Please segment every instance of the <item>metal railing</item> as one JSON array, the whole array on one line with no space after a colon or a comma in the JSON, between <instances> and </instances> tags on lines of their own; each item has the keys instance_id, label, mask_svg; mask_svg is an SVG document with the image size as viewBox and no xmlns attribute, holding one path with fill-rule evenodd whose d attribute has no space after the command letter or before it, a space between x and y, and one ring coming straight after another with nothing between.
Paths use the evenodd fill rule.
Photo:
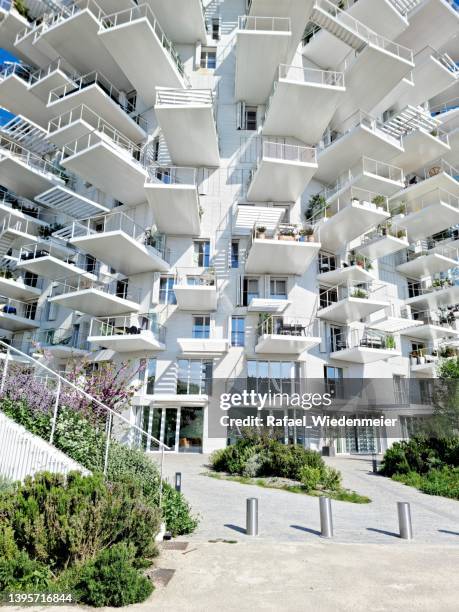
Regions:
<instances>
[{"instance_id":1,"label":"metal railing","mask_svg":"<svg viewBox=\"0 0 459 612\"><path fill-rule=\"evenodd\" d=\"M148 173L147 182L154 183L160 182L165 184L178 185L188 185L197 186L197 169L190 167L168 166L162 166L155 164L146 167Z\"/></svg>"},{"instance_id":2,"label":"metal railing","mask_svg":"<svg viewBox=\"0 0 459 612\"><path fill-rule=\"evenodd\" d=\"M367 244L376 240L383 239L387 237L391 237L406 241L406 246L408 246L408 242L407 233L406 229L400 228L397 224L390 220L389 219L386 223L380 224L374 229L367 233L362 236L359 247L361 247Z\"/></svg>"},{"instance_id":3,"label":"metal railing","mask_svg":"<svg viewBox=\"0 0 459 612\"><path fill-rule=\"evenodd\" d=\"M0 135L0 156L9 155L24 164L28 166L35 171L44 175L49 179L65 181L69 180L69 176L65 171L58 168L50 162L45 160L13 141L5 137Z\"/></svg>"},{"instance_id":4,"label":"metal railing","mask_svg":"<svg viewBox=\"0 0 459 612\"><path fill-rule=\"evenodd\" d=\"M333 194L343 189L346 185L350 184L358 177L365 173L373 175L376 177L392 181L398 183L402 189L404 185L404 174L403 169L396 166L367 157L363 156L359 162L339 176L334 186L326 189L326 197L329 198Z\"/></svg>"},{"instance_id":5,"label":"metal railing","mask_svg":"<svg viewBox=\"0 0 459 612\"><path fill-rule=\"evenodd\" d=\"M29 200L25 198L17 196L11 192L6 191L1 195L0 206L4 206L16 211L38 221L42 221L47 223L51 223L57 219L57 215L44 210L35 205Z\"/></svg>"},{"instance_id":6,"label":"metal railing","mask_svg":"<svg viewBox=\"0 0 459 612\"><path fill-rule=\"evenodd\" d=\"M202 269L194 267L181 267L176 269L176 273L174 281L174 285L182 287L184 286L188 287L192 287L196 286L201 287L216 287L217 281L217 276L214 268L206 268Z\"/></svg>"},{"instance_id":7,"label":"metal railing","mask_svg":"<svg viewBox=\"0 0 459 612\"><path fill-rule=\"evenodd\" d=\"M353 282L355 283L339 284L333 287L327 288L323 287L319 289L319 301L318 306L319 310L327 307L340 301L348 298L369 299L377 299L385 296L386 284L371 283Z\"/></svg>"},{"instance_id":8,"label":"metal railing","mask_svg":"<svg viewBox=\"0 0 459 612\"><path fill-rule=\"evenodd\" d=\"M278 240L280 241L284 240L298 242L314 241L314 238L312 228L306 229L299 225L293 224L278 224L274 229L267 229L262 225L263 221L261 220L254 224L251 234L251 237L247 249L247 253L248 253L255 239L259 240L264 239Z\"/></svg>"},{"instance_id":9,"label":"metal railing","mask_svg":"<svg viewBox=\"0 0 459 612\"><path fill-rule=\"evenodd\" d=\"M71 348L79 350L89 351L90 346L86 338L82 337L81 333L75 333L75 329L72 327L59 327L61 328L41 330L35 333L32 337L32 341L35 345L37 349L41 350L58 346L63 347Z\"/></svg>"},{"instance_id":10,"label":"metal railing","mask_svg":"<svg viewBox=\"0 0 459 612\"><path fill-rule=\"evenodd\" d=\"M41 318L41 308L38 307L36 301L25 302L20 300L10 298L6 296L0 295L0 327L1 325L1 319L4 315L15 316L39 322Z\"/></svg>"},{"instance_id":11,"label":"metal railing","mask_svg":"<svg viewBox=\"0 0 459 612\"><path fill-rule=\"evenodd\" d=\"M330 218L344 209L354 206L359 206L367 209L376 211L378 210L389 213L389 205L387 197L377 193L355 187L351 187L336 196L339 191L334 188L330 190L325 189L323 193L325 200L325 204L311 215L307 220L314 225L326 219Z\"/></svg>"},{"instance_id":12,"label":"metal railing","mask_svg":"<svg viewBox=\"0 0 459 612\"><path fill-rule=\"evenodd\" d=\"M337 352L343 350L355 348L365 348L387 350L392 350L396 351L397 347L394 335L381 331L369 328L363 330L353 329L343 331L330 337L330 352Z\"/></svg>"},{"instance_id":13,"label":"metal railing","mask_svg":"<svg viewBox=\"0 0 459 612\"><path fill-rule=\"evenodd\" d=\"M38 69L31 72L29 81L29 85L32 86L36 84L41 80L49 76L52 72L59 71L63 72L67 75L72 79L78 79L80 75L77 74L68 63L68 62L61 57L58 57L57 59L51 62L47 66Z\"/></svg>"},{"instance_id":14,"label":"metal railing","mask_svg":"<svg viewBox=\"0 0 459 612\"><path fill-rule=\"evenodd\" d=\"M129 160L141 164L142 154L142 148L130 140L117 130L101 119L96 131L90 132L63 146L62 151L64 158L73 156L88 150L92 147L102 143L108 146L120 154L129 154Z\"/></svg>"},{"instance_id":15,"label":"metal railing","mask_svg":"<svg viewBox=\"0 0 459 612\"><path fill-rule=\"evenodd\" d=\"M280 64L279 67L278 78L302 83L305 84L314 84L326 86L344 87L344 73L342 72L318 69L311 68L286 64Z\"/></svg>"},{"instance_id":16,"label":"metal railing","mask_svg":"<svg viewBox=\"0 0 459 612\"><path fill-rule=\"evenodd\" d=\"M88 338L134 335L153 335L156 340L162 343L165 343L166 331L165 326L159 324L155 316L148 314L127 314L129 315L114 316L110 317L92 318L90 326L90 330Z\"/></svg>"},{"instance_id":17,"label":"metal railing","mask_svg":"<svg viewBox=\"0 0 459 612\"><path fill-rule=\"evenodd\" d=\"M161 451L159 505L161 506L162 498L164 451L172 449L120 413L120 407L111 407L88 393L79 385L83 385L84 381L78 384L69 380L39 361L0 340L0 349L5 353L0 384L0 397L9 398L13 386L16 402L21 395L26 399L26 389L14 387L14 383L17 373L21 374L21 365L16 362L20 360L27 375L42 385L43 391L47 393L52 417L48 443L53 443L60 410L69 405L69 400L83 406L85 414L92 423L94 418L104 421L102 433L105 429L105 441L101 463L103 473L107 475L110 459L110 446L112 438L131 447L140 447L142 439L149 440L151 445ZM27 460L27 451L24 456Z\"/></svg>"},{"instance_id":18,"label":"metal railing","mask_svg":"<svg viewBox=\"0 0 459 612\"><path fill-rule=\"evenodd\" d=\"M84 254L70 247L63 249L56 244L48 243L26 245L22 246L19 252L19 261L29 261L47 257L53 257L73 266L80 273L86 273L95 275L99 274L101 266L100 262L93 260L88 260Z\"/></svg>"},{"instance_id":19,"label":"metal railing","mask_svg":"<svg viewBox=\"0 0 459 612\"><path fill-rule=\"evenodd\" d=\"M260 321L257 330L258 337L265 335L276 335L290 337L320 337L320 323L318 319L312 317L310 318L298 317L291 315L267 315L269 316L260 315Z\"/></svg>"},{"instance_id":20,"label":"metal railing","mask_svg":"<svg viewBox=\"0 0 459 612\"><path fill-rule=\"evenodd\" d=\"M186 78L183 65L181 61L180 57L173 44L168 38L165 33L152 10L148 4L142 4L134 7L103 16L101 20L101 29L108 29L113 28L130 23L139 19L146 19L152 28L162 47L166 49L182 78Z\"/></svg>"},{"instance_id":21,"label":"metal railing","mask_svg":"<svg viewBox=\"0 0 459 612\"><path fill-rule=\"evenodd\" d=\"M399 264L405 263L416 260L421 257L427 256L432 254L428 248L424 248L422 244L414 244L402 254L400 254L399 259ZM455 261L459 266L459 249L445 246L443 247L438 247L436 251L435 250L435 255L439 255L450 259Z\"/></svg>"},{"instance_id":22,"label":"metal railing","mask_svg":"<svg viewBox=\"0 0 459 612\"><path fill-rule=\"evenodd\" d=\"M0 268L0 279L10 280L16 283L20 286L28 287L32 289L42 290L44 282L42 278L32 277L27 276L24 271L13 269L5 265Z\"/></svg>"},{"instance_id":23,"label":"metal railing","mask_svg":"<svg viewBox=\"0 0 459 612\"><path fill-rule=\"evenodd\" d=\"M0 226L0 236L6 232L11 231L17 232L31 236L38 236L39 232L37 224L31 220L27 219L19 219L15 214L9 213L3 220Z\"/></svg>"},{"instance_id":24,"label":"metal railing","mask_svg":"<svg viewBox=\"0 0 459 612\"><path fill-rule=\"evenodd\" d=\"M443 103L434 106L430 108L430 112L433 117L440 114L459 108L459 97L455 97Z\"/></svg>"},{"instance_id":25,"label":"metal railing","mask_svg":"<svg viewBox=\"0 0 459 612\"><path fill-rule=\"evenodd\" d=\"M103 215L91 217L78 221L74 221L69 228L68 239L71 240L77 237L90 236L111 232L120 231L132 238L136 241L154 250L156 254L168 262L170 258L170 254L166 246L166 238L164 234L150 231L134 222L130 217L123 212L119 211L115 211Z\"/></svg>"},{"instance_id":26,"label":"metal railing","mask_svg":"<svg viewBox=\"0 0 459 612\"><path fill-rule=\"evenodd\" d=\"M399 202L391 206L391 215L407 215L412 213L416 213L424 209L441 203L446 204L455 209L459 209L459 198L448 192L442 189L435 189L423 196L412 200Z\"/></svg>"},{"instance_id":27,"label":"metal railing","mask_svg":"<svg viewBox=\"0 0 459 612\"><path fill-rule=\"evenodd\" d=\"M411 310L411 318L415 321L421 321L425 325L430 325L448 328L449 329L455 329L457 320L454 313L459 311L459 305L456 306L444 307L437 310L417 311Z\"/></svg>"},{"instance_id":28,"label":"metal railing","mask_svg":"<svg viewBox=\"0 0 459 612\"><path fill-rule=\"evenodd\" d=\"M94 290L139 304L143 291L139 288L131 286L128 280L115 280L108 282L104 282L100 280L93 280L81 276L76 279L75 278L58 280L53 283L51 295L52 298L66 295L72 293L90 290Z\"/></svg>"},{"instance_id":29,"label":"metal railing","mask_svg":"<svg viewBox=\"0 0 459 612\"><path fill-rule=\"evenodd\" d=\"M433 48L432 50L432 55L439 63L456 77L456 79L459 74L459 68L456 62L445 52L441 53Z\"/></svg>"},{"instance_id":30,"label":"metal railing","mask_svg":"<svg viewBox=\"0 0 459 612\"><path fill-rule=\"evenodd\" d=\"M315 148L306 146L286 143L263 139L262 148L262 158L270 158L294 162L313 164L317 164L317 156Z\"/></svg>"},{"instance_id":31,"label":"metal railing","mask_svg":"<svg viewBox=\"0 0 459 612\"><path fill-rule=\"evenodd\" d=\"M289 32L291 32L291 21L289 17L251 16L248 15L238 16L238 30L258 31Z\"/></svg>"},{"instance_id":32,"label":"metal railing","mask_svg":"<svg viewBox=\"0 0 459 612\"><path fill-rule=\"evenodd\" d=\"M214 97L211 89L180 89L176 88L156 87L156 97L155 106L182 106L205 105L213 107L214 103Z\"/></svg>"},{"instance_id":33,"label":"metal railing","mask_svg":"<svg viewBox=\"0 0 459 612\"><path fill-rule=\"evenodd\" d=\"M31 76L34 70L31 66L24 64L16 62L7 61L0 65L0 81L3 81L10 76L14 75L20 78L28 84L30 83Z\"/></svg>"},{"instance_id":34,"label":"metal railing","mask_svg":"<svg viewBox=\"0 0 459 612\"><path fill-rule=\"evenodd\" d=\"M371 130L375 134L384 139L393 142L395 146L402 148L402 144L401 137L392 135L384 130L384 123L380 120L373 117L367 113L361 110L357 110L343 121L338 129L333 129L328 128L324 135L320 144L320 149L325 149L356 128L361 127Z\"/></svg>"},{"instance_id":35,"label":"metal railing","mask_svg":"<svg viewBox=\"0 0 459 612\"><path fill-rule=\"evenodd\" d=\"M415 297L419 297L432 294L458 285L459 280L459 276L456 272L449 277L444 277L437 275L430 277L428 281L410 282L406 292L406 299L410 299Z\"/></svg>"}]
</instances>

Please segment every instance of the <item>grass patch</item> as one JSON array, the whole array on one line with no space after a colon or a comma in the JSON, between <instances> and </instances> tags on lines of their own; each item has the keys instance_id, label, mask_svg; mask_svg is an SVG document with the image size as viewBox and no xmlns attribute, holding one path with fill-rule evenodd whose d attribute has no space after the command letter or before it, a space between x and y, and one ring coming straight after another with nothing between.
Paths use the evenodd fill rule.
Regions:
<instances>
[{"instance_id":1,"label":"grass patch","mask_svg":"<svg viewBox=\"0 0 459 612\"><path fill-rule=\"evenodd\" d=\"M315 490L309 490L300 483L286 483L284 479L266 478L252 478L243 476L231 475L220 472L207 471L202 473L202 475L216 479L237 482L241 484L252 485L271 489L275 489L297 494L310 495L308 496L319 497L325 495L334 500L360 504L372 503L369 497L361 495L354 491L346 489L332 490L319 489Z\"/></svg>"}]
</instances>

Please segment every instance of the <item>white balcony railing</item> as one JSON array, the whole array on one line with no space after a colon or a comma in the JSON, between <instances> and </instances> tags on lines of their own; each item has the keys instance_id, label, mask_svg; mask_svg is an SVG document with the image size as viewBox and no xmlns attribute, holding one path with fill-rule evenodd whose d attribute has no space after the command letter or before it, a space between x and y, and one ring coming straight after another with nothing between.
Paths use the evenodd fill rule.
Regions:
<instances>
[{"instance_id":1,"label":"white balcony railing","mask_svg":"<svg viewBox=\"0 0 459 612\"><path fill-rule=\"evenodd\" d=\"M459 211L459 198L442 189L435 189L421 197L408 201L403 201L391 206L391 213L394 215L408 215L412 213L416 213L429 207L435 205L442 203L446 204L451 207Z\"/></svg>"},{"instance_id":2,"label":"white balcony railing","mask_svg":"<svg viewBox=\"0 0 459 612\"><path fill-rule=\"evenodd\" d=\"M84 350L88 351L90 347L87 339L80 334L75 332L75 328L71 327L63 328L41 330L35 333L32 338L33 343L35 343L39 349L49 349L57 346L62 347L66 347L72 349Z\"/></svg>"},{"instance_id":3,"label":"white balcony railing","mask_svg":"<svg viewBox=\"0 0 459 612\"><path fill-rule=\"evenodd\" d=\"M102 293L139 304L141 299L142 293L142 289L131 285L128 280L115 280L107 282L100 280L94 280L83 277L79 277L76 279L65 279L54 281L50 298L64 296L71 293L76 293L81 291L96 290Z\"/></svg>"},{"instance_id":4,"label":"white balcony railing","mask_svg":"<svg viewBox=\"0 0 459 612\"><path fill-rule=\"evenodd\" d=\"M378 225L378 227L363 235L360 240L360 247L361 247L376 240L383 239L390 237L406 241L406 245L408 246L408 241L406 229L401 228L391 220L389 220L382 224Z\"/></svg>"},{"instance_id":5,"label":"white balcony railing","mask_svg":"<svg viewBox=\"0 0 459 612\"><path fill-rule=\"evenodd\" d=\"M255 31L289 32L291 32L291 21L289 17L284 17L254 16L244 15L238 17L238 30Z\"/></svg>"},{"instance_id":6,"label":"white balcony railing","mask_svg":"<svg viewBox=\"0 0 459 612\"><path fill-rule=\"evenodd\" d=\"M114 316L110 317L94 318L91 320L89 337L111 337L123 335L130 335L135 336L140 335L144 332L151 332L157 341L164 343L166 335L166 328L158 323L155 317L148 314L127 314L129 315Z\"/></svg>"},{"instance_id":7,"label":"white balcony railing","mask_svg":"<svg viewBox=\"0 0 459 612\"><path fill-rule=\"evenodd\" d=\"M395 352L397 348L395 337L391 334L369 328L364 330L355 329L347 330L332 336L330 339L330 352L337 352L343 350L355 348L369 349L392 350Z\"/></svg>"},{"instance_id":8,"label":"white balcony railing","mask_svg":"<svg viewBox=\"0 0 459 612\"><path fill-rule=\"evenodd\" d=\"M325 308L337 303L342 300L350 298L367 299L382 299L386 297L386 284L370 283L364 283L360 282L356 283L341 284L328 288L322 287L319 291L319 309Z\"/></svg>"},{"instance_id":9,"label":"white balcony railing","mask_svg":"<svg viewBox=\"0 0 459 612\"><path fill-rule=\"evenodd\" d=\"M212 90L208 89L179 89L159 87L156 90L156 101L155 106L184 106L207 105L213 107L214 103L214 98Z\"/></svg>"},{"instance_id":10,"label":"white balcony railing","mask_svg":"<svg viewBox=\"0 0 459 612\"><path fill-rule=\"evenodd\" d=\"M69 176L65 171L58 168L50 162L44 159L13 141L3 136L0 136L0 159L6 155L10 156L29 167L31 169L43 175L50 180L59 180L65 182L69 180Z\"/></svg>"},{"instance_id":11,"label":"white balcony railing","mask_svg":"<svg viewBox=\"0 0 459 612\"><path fill-rule=\"evenodd\" d=\"M262 158L271 158L279 160L294 162L313 164L317 163L316 148L301 145L291 144L267 140L264 139L262 147Z\"/></svg>"},{"instance_id":12,"label":"white balcony railing","mask_svg":"<svg viewBox=\"0 0 459 612\"><path fill-rule=\"evenodd\" d=\"M21 247L19 254L19 261L23 262L36 260L46 257L52 257L90 274L96 275L99 273L101 265L94 259L88 259L84 254L73 249L67 246L63 249L61 245L49 241L38 244L27 244Z\"/></svg>"},{"instance_id":13,"label":"white balcony railing","mask_svg":"<svg viewBox=\"0 0 459 612\"><path fill-rule=\"evenodd\" d=\"M74 141L64 145L62 151L63 155L63 159L79 154L86 151L92 147L102 143L112 148L119 154L128 155L129 161L141 164L142 156L142 147L136 144L110 125L101 118L95 131L81 136Z\"/></svg>"},{"instance_id":14,"label":"white balcony railing","mask_svg":"<svg viewBox=\"0 0 459 612\"><path fill-rule=\"evenodd\" d=\"M355 187L352 187L347 189L337 197L333 198L331 203L327 201L336 193L335 188L323 191L324 201L322 206L308 214L308 222L315 224L325 219L329 219L339 212L356 204L369 210L385 212L389 213L390 211L387 197L375 192L370 191Z\"/></svg>"},{"instance_id":15,"label":"white balcony railing","mask_svg":"<svg viewBox=\"0 0 459 612\"><path fill-rule=\"evenodd\" d=\"M277 335L289 338L305 338L320 337L320 323L318 319L314 318L309 318L299 317L292 315L260 315L260 321L257 330L258 338L264 335Z\"/></svg>"},{"instance_id":16,"label":"white balcony railing","mask_svg":"<svg viewBox=\"0 0 459 612\"><path fill-rule=\"evenodd\" d=\"M361 127L371 131L376 135L392 143L397 147L402 148L402 142L400 136L390 134L384 130L384 123L361 110L358 110L343 121L339 128L335 129L327 129L320 144L320 148L324 149L330 146L357 127Z\"/></svg>"},{"instance_id":17,"label":"white balcony railing","mask_svg":"<svg viewBox=\"0 0 459 612\"><path fill-rule=\"evenodd\" d=\"M184 185L197 186L198 176L198 172L197 168L190 167L170 166L162 166L154 164L147 167L148 177L147 182L152 183L156 183L160 182L164 184L177 185Z\"/></svg>"},{"instance_id":18,"label":"white balcony railing","mask_svg":"<svg viewBox=\"0 0 459 612\"><path fill-rule=\"evenodd\" d=\"M33 321L39 322L41 318L41 308L38 306L36 301L25 302L20 300L14 299L1 295L0 296L0 328L1 326L1 316L6 315L10 317L19 317Z\"/></svg>"},{"instance_id":19,"label":"white balcony railing","mask_svg":"<svg viewBox=\"0 0 459 612\"><path fill-rule=\"evenodd\" d=\"M0 82L2 82L9 77L13 75L17 76L28 84L30 83L31 76L35 70L33 68L24 64L16 62L6 61L0 67Z\"/></svg>"},{"instance_id":20,"label":"white balcony railing","mask_svg":"<svg viewBox=\"0 0 459 612\"><path fill-rule=\"evenodd\" d=\"M181 267L176 269L176 273L174 281L174 285L185 287L212 287L216 288L217 280L216 272L214 268L208 268L202 269L194 267L192 268Z\"/></svg>"}]
</instances>

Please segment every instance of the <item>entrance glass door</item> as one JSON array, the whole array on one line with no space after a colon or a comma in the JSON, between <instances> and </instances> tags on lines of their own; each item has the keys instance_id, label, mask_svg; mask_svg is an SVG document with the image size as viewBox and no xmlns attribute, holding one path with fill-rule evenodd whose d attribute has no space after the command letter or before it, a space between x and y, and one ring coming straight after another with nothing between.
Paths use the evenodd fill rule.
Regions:
<instances>
[{"instance_id":1,"label":"entrance glass door","mask_svg":"<svg viewBox=\"0 0 459 612\"><path fill-rule=\"evenodd\" d=\"M203 409L195 407L173 408L156 408L149 406L139 406L137 410L136 425L164 444L169 447L170 451L191 452L202 452L203 442ZM159 445L147 435L139 434L137 445L145 451L160 451Z\"/></svg>"}]
</instances>

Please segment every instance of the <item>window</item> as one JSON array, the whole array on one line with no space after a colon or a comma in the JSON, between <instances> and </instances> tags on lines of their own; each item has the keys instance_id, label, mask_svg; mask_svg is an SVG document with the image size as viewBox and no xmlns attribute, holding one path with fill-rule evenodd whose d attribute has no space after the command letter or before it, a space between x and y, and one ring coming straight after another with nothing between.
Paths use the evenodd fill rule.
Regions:
<instances>
[{"instance_id":1,"label":"window","mask_svg":"<svg viewBox=\"0 0 459 612\"><path fill-rule=\"evenodd\" d=\"M319 252L319 273L323 273L335 270L337 266L336 257L327 253Z\"/></svg>"},{"instance_id":2,"label":"window","mask_svg":"<svg viewBox=\"0 0 459 612\"><path fill-rule=\"evenodd\" d=\"M212 18L212 24L211 22L212 30L212 39L217 41L220 40L220 20L217 16L217 18Z\"/></svg>"},{"instance_id":3,"label":"window","mask_svg":"<svg viewBox=\"0 0 459 612\"><path fill-rule=\"evenodd\" d=\"M334 397L343 397L343 369L339 367L335 367L324 365L324 376L326 385L326 388L329 393L333 393Z\"/></svg>"},{"instance_id":4,"label":"window","mask_svg":"<svg viewBox=\"0 0 459 612\"><path fill-rule=\"evenodd\" d=\"M239 241L232 241L231 244L231 268L239 268Z\"/></svg>"},{"instance_id":5,"label":"window","mask_svg":"<svg viewBox=\"0 0 459 612\"><path fill-rule=\"evenodd\" d=\"M213 364L212 360L178 360L177 394L185 394L210 395L212 392L212 374Z\"/></svg>"},{"instance_id":6,"label":"window","mask_svg":"<svg viewBox=\"0 0 459 612\"><path fill-rule=\"evenodd\" d=\"M38 281L38 275L28 271L25 271L24 276L24 284L25 284L31 287L37 287Z\"/></svg>"},{"instance_id":7,"label":"window","mask_svg":"<svg viewBox=\"0 0 459 612\"><path fill-rule=\"evenodd\" d=\"M286 279L270 279L270 299L287 299L287 283Z\"/></svg>"},{"instance_id":8,"label":"window","mask_svg":"<svg viewBox=\"0 0 459 612\"><path fill-rule=\"evenodd\" d=\"M243 281L243 306L247 306L251 304L252 299L259 297L259 278L249 278L245 277Z\"/></svg>"},{"instance_id":9,"label":"window","mask_svg":"<svg viewBox=\"0 0 459 612\"><path fill-rule=\"evenodd\" d=\"M128 297L128 279L124 279L122 280L118 280L116 283L116 296L125 299L129 298Z\"/></svg>"},{"instance_id":10,"label":"window","mask_svg":"<svg viewBox=\"0 0 459 612\"><path fill-rule=\"evenodd\" d=\"M210 241L206 240L202 240L200 241L194 241L194 262L196 266L201 267L209 267L210 263Z\"/></svg>"},{"instance_id":11,"label":"window","mask_svg":"<svg viewBox=\"0 0 459 612\"><path fill-rule=\"evenodd\" d=\"M173 277L160 277L159 304L176 304L176 298L175 294L173 290L174 282L175 282Z\"/></svg>"},{"instance_id":12,"label":"window","mask_svg":"<svg viewBox=\"0 0 459 612\"><path fill-rule=\"evenodd\" d=\"M299 363L295 362L273 361L266 361L248 360L247 365L247 389L262 393L266 393L270 391L273 393L289 393L298 392L300 379L299 374Z\"/></svg>"},{"instance_id":13,"label":"window","mask_svg":"<svg viewBox=\"0 0 459 612\"><path fill-rule=\"evenodd\" d=\"M244 117L243 129L253 131L257 130L257 106L245 106Z\"/></svg>"},{"instance_id":14,"label":"window","mask_svg":"<svg viewBox=\"0 0 459 612\"><path fill-rule=\"evenodd\" d=\"M216 68L216 64L217 60L216 55L216 49L209 48L203 47L201 51L201 55L200 68L212 70Z\"/></svg>"},{"instance_id":15,"label":"window","mask_svg":"<svg viewBox=\"0 0 459 612\"><path fill-rule=\"evenodd\" d=\"M193 317L192 338L197 338L206 339L210 338L210 316L206 315L198 315Z\"/></svg>"},{"instance_id":16,"label":"window","mask_svg":"<svg viewBox=\"0 0 459 612\"><path fill-rule=\"evenodd\" d=\"M150 358L148 359L143 359L141 363L140 372L140 377L143 383L143 391L146 395L150 395L154 394L154 389L156 373L156 358Z\"/></svg>"},{"instance_id":17,"label":"window","mask_svg":"<svg viewBox=\"0 0 459 612\"><path fill-rule=\"evenodd\" d=\"M84 266L85 264L85 270L90 273L95 273L96 271L96 267L97 263L96 259L92 256L88 254L86 255L85 256L85 261Z\"/></svg>"},{"instance_id":18,"label":"window","mask_svg":"<svg viewBox=\"0 0 459 612\"><path fill-rule=\"evenodd\" d=\"M240 316L232 316L231 335L231 342L232 346L243 347L245 344L245 318Z\"/></svg>"},{"instance_id":19,"label":"window","mask_svg":"<svg viewBox=\"0 0 459 612\"><path fill-rule=\"evenodd\" d=\"M57 319L57 315L59 307L55 302L49 302L48 300L47 305L47 315L46 317L48 321L54 321Z\"/></svg>"}]
</instances>

